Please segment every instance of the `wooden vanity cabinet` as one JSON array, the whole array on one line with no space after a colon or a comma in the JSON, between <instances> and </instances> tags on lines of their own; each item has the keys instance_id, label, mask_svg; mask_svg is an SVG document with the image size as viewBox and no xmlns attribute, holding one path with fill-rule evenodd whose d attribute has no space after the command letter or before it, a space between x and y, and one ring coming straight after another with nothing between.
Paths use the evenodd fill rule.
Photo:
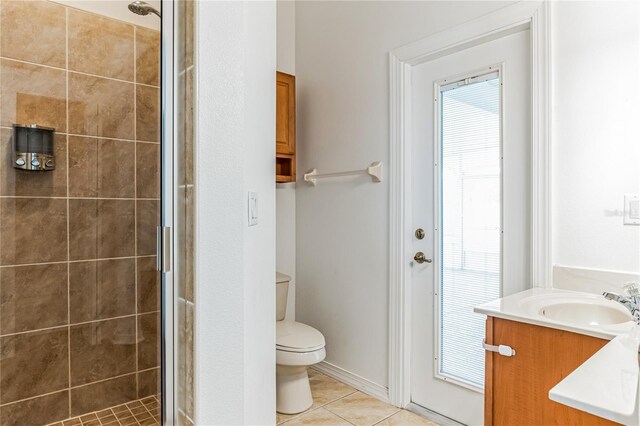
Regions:
<instances>
[{"instance_id":1,"label":"wooden vanity cabinet","mask_svg":"<svg viewBox=\"0 0 640 426\"><path fill-rule=\"evenodd\" d=\"M516 351L516 356L508 357L490 351L486 351L485 378L485 425L517 425L521 426L562 425L611 425L616 424L607 420L555 402L549 399L547 392L610 341L570 332L491 317L488 316L486 326L486 342L492 345L508 345Z\"/></svg>"},{"instance_id":2,"label":"wooden vanity cabinet","mask_svg":"<svg viewBox=\"0 0 640 426\"><path fill-rule=\"evenodd\" d=\"M296 178L295 164L296 162L295 152L296 148L296 131L295 76L280 72L276 72L276 182L294 182Z\"/></svg>"}]
</instances>

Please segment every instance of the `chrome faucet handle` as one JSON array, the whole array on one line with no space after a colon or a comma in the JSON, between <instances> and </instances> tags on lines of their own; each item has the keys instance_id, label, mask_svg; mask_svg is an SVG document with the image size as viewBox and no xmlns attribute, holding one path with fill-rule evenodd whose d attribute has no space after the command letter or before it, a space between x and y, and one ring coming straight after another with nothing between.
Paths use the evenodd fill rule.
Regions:
<instances>
[{"instance_id":1,"label":"chrome faucet handle","mask_svg":"<svg viewBox=\"0 0 640 426\"><path fill-rule=\"evenodd\" d=\"M629 297L633 299L636 304L640 304L640 284L636 282L630 282L626 284L623 287L626 293Z\"/></svg>"},{"instance_id":2,"label":"chrome faucet handle","mask_svg":"<svg viewBox=\"0 0 640 426\"><path fill-rule=\"evenodd\" d=\"M627 292L630 296L635 296L640 295L640 283L636 282L627 282L623 287Z\"/></svg>"}]
</instances>

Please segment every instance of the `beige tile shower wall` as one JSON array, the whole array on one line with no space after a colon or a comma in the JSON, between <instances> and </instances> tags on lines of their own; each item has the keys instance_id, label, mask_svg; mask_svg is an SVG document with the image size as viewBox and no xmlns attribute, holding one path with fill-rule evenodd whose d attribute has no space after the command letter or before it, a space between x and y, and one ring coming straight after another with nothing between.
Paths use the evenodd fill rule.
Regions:
<instances>
[{"instance_id":1,"label":"beige tile shower wall","mask_svg":"<svg viewBox=\"0 0 640 426\"><path fill-rule=\"evenodd\" d=\"M177 394L178 422L179 426L190 426L194 424L194 376L193 338L194 316L194 284L193 265L194 243L193 235L194 225L193 221L194 203L193 191L194 179L193 161L194 137L194 86L193 24L194 10L193 0L177 2L178 62L177 112L179 118L177 123L179 156L178 178L180 182L178 206L176 218L178 229L177 235L179 247L176 259L178 274L178 342L177 355L178 373Z\"/></svg>"},{"instance_id":2,"label":"beige tile shower wall","mask_svg":"<svg viewBox=\"0 0 640 426\"><path fill-rule=\"evenodd\" d=\"M155 268L155 230L159 215L159 69L160 41L159 32L44 1L0 1L0 424L44 424L111 406L159 392L159 278ZM12 168L12 128L13 123L31 123L55 128L56 170L51 172L30 172Z\"/></svg>"}]
</instances>

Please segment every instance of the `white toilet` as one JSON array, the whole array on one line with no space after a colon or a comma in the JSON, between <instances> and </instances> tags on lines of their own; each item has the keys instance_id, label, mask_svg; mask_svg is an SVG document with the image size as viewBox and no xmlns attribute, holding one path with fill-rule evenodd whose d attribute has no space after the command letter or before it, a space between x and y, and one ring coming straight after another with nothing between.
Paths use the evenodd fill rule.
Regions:
<instances>
[{"instance_id":1,"label":"white toilet","mask_svg":"<svg viewBox=\"0 0 640 426\"><path fill-rule=\"evenodd\" d=\"M285 316L290 277L284 274L276 273L276 306L277 310L276 325L276 408L277 412L287 414L295 414L307 410L313 403L307 372L308 367L323 361L326 355L324 336L317 330L307 325L297 322L284 320Z\"/></svg>"}]
</instances>

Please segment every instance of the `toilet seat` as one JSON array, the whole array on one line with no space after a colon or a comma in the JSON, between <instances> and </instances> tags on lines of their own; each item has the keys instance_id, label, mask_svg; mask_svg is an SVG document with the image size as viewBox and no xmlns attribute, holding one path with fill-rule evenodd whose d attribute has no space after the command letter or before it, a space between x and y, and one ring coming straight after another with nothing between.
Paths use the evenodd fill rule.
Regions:
<instances>
[{"instance_id":1,"label":"toilet seat","mask_svg":"<svg viewBox=\"0 0 640 426\"><path fill-rule=\"evenodd\" d=\"M316 329L307 325L293 321L278 321L276 324L276 350L280 351L298 353L303 353L314 352L324 348L325 344L324 336Z\"/></svg>"},{"instance_id":2,"label":"toilet seat","mask_svg":"<svg viewBox=\"0 0 640 426\"><path fill-rule=\"evenodd\" d=\"M279 349L276 349L276 364L278 367L282 366L286 366L290 367L297 366L307 367L318 363L324 360L326 356L326 351L323 347L317 350L308 352L292 352Z\"/></svg>"}]
</instances>

